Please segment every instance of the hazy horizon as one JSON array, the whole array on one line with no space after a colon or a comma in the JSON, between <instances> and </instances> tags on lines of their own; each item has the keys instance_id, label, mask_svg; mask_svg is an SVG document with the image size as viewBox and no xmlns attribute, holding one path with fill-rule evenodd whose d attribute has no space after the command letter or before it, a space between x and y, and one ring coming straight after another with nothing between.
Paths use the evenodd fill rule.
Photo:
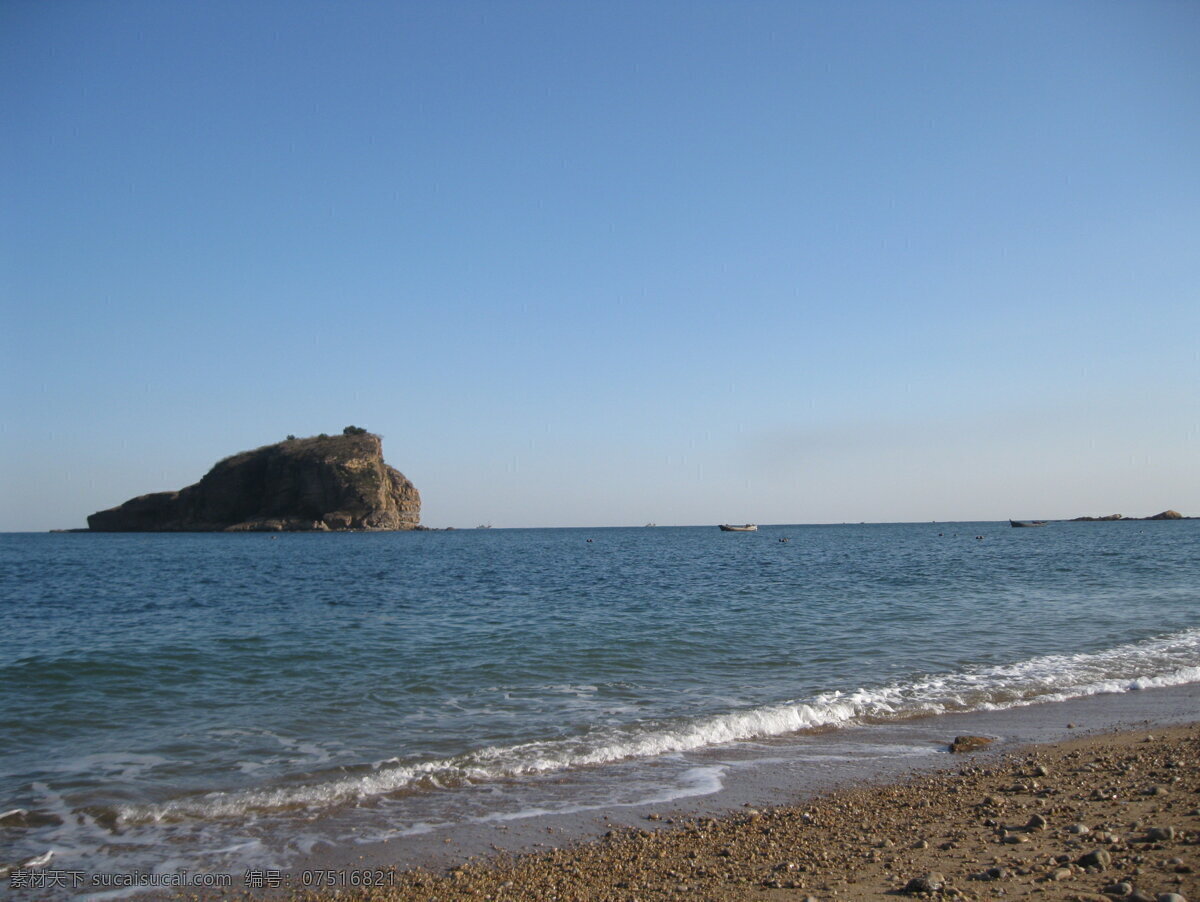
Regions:
<instances>
[{"instance_id":1,"label":"hazy horizon","mask_svg":"<svg viewBox=\"0 0 1200 902\"><path fill-rule=\"evenodd\" d=\"M0 419L0 531L67 529L134 496L192 485L221 457L282 439L360 425L384 436L385 458L418 486L424 525L520 527L959 521L1200 512L1200 5L1184 3L650 3L371 3L48 4L14 0L0 8L0 107L8 137L0 154L8 178L0 220L4 417Z\"/></svg>"}]
</instances>

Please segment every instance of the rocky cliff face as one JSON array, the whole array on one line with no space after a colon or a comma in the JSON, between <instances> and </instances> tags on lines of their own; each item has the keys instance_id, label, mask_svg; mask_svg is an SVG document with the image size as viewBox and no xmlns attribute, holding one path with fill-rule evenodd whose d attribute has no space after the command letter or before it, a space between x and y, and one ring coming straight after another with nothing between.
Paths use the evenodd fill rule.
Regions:
<instances>
[{"instance_id":1,"label":"rocky cliff face","mask_svg":"<svg viewBox=\"0 0 1200 902\"><path fill-rule=\"evenodd\" d=\"M420 495L411 482L383 461L381 439L371 433L295 439L241 453L220 461L197 483L180 490L141 496L87 517L90 531L155 531L402 530L419 528Z\"/></svg>"}]
</instances>

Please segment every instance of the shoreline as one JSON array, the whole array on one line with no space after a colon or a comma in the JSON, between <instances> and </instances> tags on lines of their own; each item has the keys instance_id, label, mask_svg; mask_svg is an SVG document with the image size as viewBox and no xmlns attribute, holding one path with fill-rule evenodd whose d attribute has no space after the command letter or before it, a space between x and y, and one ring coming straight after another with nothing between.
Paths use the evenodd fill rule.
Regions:
<instances>
[{"instance_id":1,"label":"shoreline","mask_svg":"<svg viewBox=\"0 0 1200 902\"><path fill-rule=\"evenodd\" d=\"M731 815L747 807L761 808L781 803L800 803L849 786L883 785L955 765L958 757L948 753L949 743L958 735L984 735L994 740L979 756L995 757L1024 748L1052 744L1087 734L1182 725L1200 717L1200 682L1038 703L1001 710L940 714L881 724L820 729L758 741L743 741L700 751L687 756L695 771L717 771L715 787L675 798L586 807L575 811L538 813L527 817L452 825L422 833L349 846L315 848L299 867L343 869L393 867L440 871L495 854L517 855L597 839L612 829L667 828L672 820Z\"/></svg>"},{"instance_id":2,"label":"shoreline","mask_svg":"<svg viewBox=\"0 0 1200 902\"><path fill-rule=\"evenodd\" d=\"M1116 745L1135 748L1149 734L1192 767L1169 774L1188 778L1186 817L1174 824L1181 842L1195 843L1171 854L1198 871L1200 783L1195 762L1200 762L1200 682L983 712L944 714L901 722L803 734L756 746L745 767L730 767L718 791L679 800L528 817L505 823L472 824L383 842L315 849L301 867L347 873L383 870L396 885L370 894L343 888L341 898L414 900L431 898L560 899L680 898L678 887L699 859L709 862L685 896L716 899L776 899L835 898L820 887L841 885L836 898L886 898L896 871L869 887L860 871L846 871L845 849L866 850L864 843L876 833L864 819L848 825L837 812L847 803L872 812L878 826L895 816L888 806L925 786L929 807L918 814L943 818L928 831L977 836L976 856L1002 857L1010 848L979 837L984 826L973 810L949 809L942 803L967 795L1004 797L1002 782L1012 785L1023 759L1062 761L1070 751ZM803 889L762 885L776 878L756 872L761 856L738 850L758 828L745 819L754 810L773 831L784 831L801 851L814 842L844 864L807 861ZM642 862L646 872L625 888L601 881L595 890L552 889L552 875L574 869L591 880L622 869L632 855L644 857L663 855ZM1157 812L1128 809L1119 822L1072 791L1072 804L1083 804L1072 820L1130 835L1129 824ZM1037 882L1040 873L1029 872L1030 890L1042 899L1069 899L1080 892L1080 881ZM1078 842L1051 830L1012 847L1022 851L1042 849L1038 867L1067 852L1049 848L1048 841ZM921 859L930 870L959 873L936 847L901 861L910 871ZM823 810L826 824L842 826L833 835L806 834L799 819L806 810ZM947 744L963 733L994 739L985 749L967 754L948 754ZM992 899L1001 886L974 880L957 888L965 898ZM1021 806L1054 807L1067 789L1045 781L1053 795L1021 800ZM1184 898L1200 899L1193 876L1181 875ZM717 835L736 848L727 856L710 841ZM858 756L829 754L849 743L859 750ZM282 898L329 899L331 894L299 893ZM731 749L713 749L710 756L729 762ZM872 755L870 750L902 749L909 753ZM924 746L928 752L914 758L910 750ZM720 873L732 878L713 884Z\"/></svg>"},{"instance_id":3,"label":"shoreline","mask_svg":"<svg viewBox=\"0 0 1200 902\"><path fill-rule=\"evenodd\" d=\"M224 892L126 892L90 898L291 899L321 902L335 898L397 902L440 899L542 900L726 899L800 902L895 898L915 878L932 873L944 875L945 889L926 898L1082 900L1096 902L1116 898L1155 902L1163 892L1200 902L1200 682L992 711L938 715L900 722L799 734L770 743L740 743L710 752L730 766L718 791L681 799L468 825L380 842L319 846L283 872L283 883L246 883L239 871ZM993 740L977 751L951 755L946 745L964 733ZM1102 895L1124 881L1145 894ZM312 891L314 872L335 880L329 890ZM1088 868L1082 857L1100 849L1111 857ZM376 889L357 889L355 877L370 872ZM729 765L732 752L744 752L747 767ZM862 754L863 750L908 750L909 754ZM1168 827L1158 838L1147 841L1147 830ZM858 747L859 757L835 752Z\"/></svg>"},{"instance_id":4,"label":"shoreline","mask_svg":"<svg viewBox=\"0 0 1200 902\"><path fill-rule=\"evenodd\" d=\"M1082 735L1052 744L956 755L948 769L911 775L898 781L836 789L803 802L686 819L613 829L603 838L513 856L500 854L461 864L442 874L420 868L390 873L395 885L370 891L342 892L336 898L383 900L462 899L598 899L860 900L913 896L978 899L1037 897L1044 900L1162 899L1162 893L1200 899L1200 721L1185 725ZM306 893L291 898L310 900L334 899L335 893Z\"/></svg>"}]
</instances>

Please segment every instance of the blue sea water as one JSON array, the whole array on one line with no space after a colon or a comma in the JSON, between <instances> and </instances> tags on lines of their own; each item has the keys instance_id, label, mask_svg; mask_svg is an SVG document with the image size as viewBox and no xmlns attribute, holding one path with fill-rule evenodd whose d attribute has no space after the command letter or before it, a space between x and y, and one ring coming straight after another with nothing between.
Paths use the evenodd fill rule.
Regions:
<instances>
[{"instance_id":1,"label":"blue sea water","mask_svg":"<svg viewBox=\"0 0 1200 902\"><path fill-rule=\"evenodd\" d=\"M557 529L355 534L10 534L0 540L0 865L55 851L55 867L115 871L289 866L318 847L414 834L451 824L516 818L532 812L670 799L712 790L720 775L702 764L710 751L821 728L888 723L946 711L986 710L1200 680L1200 521L1177 522L1056 523L1034 530L993 523L774 526L743 534L708 528Z\"/></svg>"}]
</instances>

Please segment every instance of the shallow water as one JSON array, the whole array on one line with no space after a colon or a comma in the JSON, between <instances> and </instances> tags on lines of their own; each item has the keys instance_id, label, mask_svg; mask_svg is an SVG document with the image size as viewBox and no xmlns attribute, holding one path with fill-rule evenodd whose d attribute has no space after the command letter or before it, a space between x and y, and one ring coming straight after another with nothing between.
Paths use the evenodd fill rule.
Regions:
<instances>
[{"instance_id":1,"label":"shallow water","mask_svg":"<svg viewBox=\"0 0 1200 902\"><path fill-rule=\"evenodd\" d=\"M798 730L855 725L886 727L927 713L986 710L1200 680L1200 521L1060 524L1024 530L997 523L763 527L758 533L720 533L715 527L362 534L0 535L0 810L26 809L0 823L1 863L55 850L55 867L111 872L286 867L320 846L415 835L453 823L506 821L538 811L568 811L695 796L719 789L727 767L713 765L713 750L752 756ZM916 756L928 750L914 745L886 753Z\"/></svg>"}]
</instances>

